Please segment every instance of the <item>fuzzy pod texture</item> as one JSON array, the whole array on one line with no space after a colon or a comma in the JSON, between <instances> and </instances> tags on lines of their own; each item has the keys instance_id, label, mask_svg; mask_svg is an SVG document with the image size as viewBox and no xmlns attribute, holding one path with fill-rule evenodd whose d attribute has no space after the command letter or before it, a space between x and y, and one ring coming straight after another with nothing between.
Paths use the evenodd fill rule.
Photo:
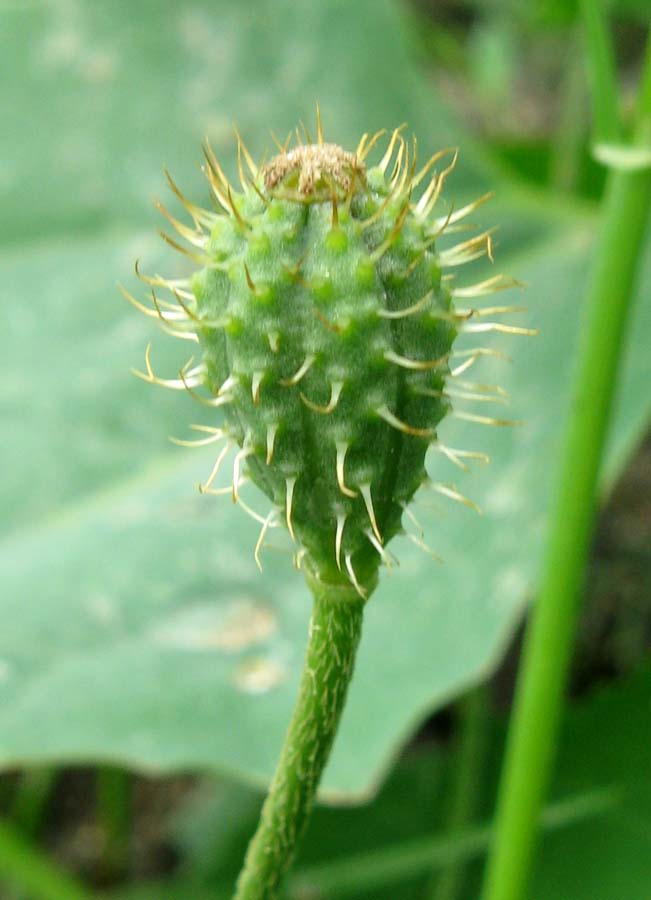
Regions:
<instances>
[{"instance_id":1,"label":"fuzzy pod texture","mask_svg":"<svg viewBox=\"0 0 651 900\"><path fill-rule=\"evenodd\" d=\"M203 210L186 200L170 179L172 188L193 218L193 230L162 210L193 250L188 253L202 265L187 283L146 277L151 287L168 287L176 303L154 300L155 312L173 332L198 341L203 359L171 383L155 378L148 358L146 379L193 391L200 386L208 389L210 404L221 409L223 424L204 440L225 442L205 489L209 492L228 447L236 447L231 492L240 502L242 482L248 478L272 501L267 517L254 513L262 525L260 544L268 527L283 523L298 547L298 556L309 579L348 586L364 598L375 588L379 564L391 560L385 546L402 528L402 518L420 485L429 480L424 463L429 446L437 443L437 428L451 408L448 391L453 343L462 324L474 311L455 311L453 282L442 274L443 266L463 263L492 250L487 231L439 254L436 243L442 233L486 198L456 212L434 214L441 187L457 156L449 151L438 154L417 171L415 139L411 146L397 128L376 165L366 163L382 134L363 137L354 153L324 141L318 123L318 141L284 149L264 167L256 166L238 137L238 161L241 189L235 190L208 146L205 167L218 211ZM479 295L505 286L499 277L477 286Z\"/></svg>"}]
</instances>

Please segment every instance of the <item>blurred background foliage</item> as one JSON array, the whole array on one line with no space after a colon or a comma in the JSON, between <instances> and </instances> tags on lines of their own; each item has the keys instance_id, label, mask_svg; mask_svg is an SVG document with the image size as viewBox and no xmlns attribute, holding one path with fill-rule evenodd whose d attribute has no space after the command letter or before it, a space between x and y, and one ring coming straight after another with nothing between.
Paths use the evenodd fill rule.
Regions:
<instances>
[{"instance_id":1,"label":"blurred background foliage","mask_svg":"<svg viewBox=\"0 0 651 900\"><path fill-rule=\"evenodd\" d=\"M605 171L590 158L587 89L574 2L361 2L290 0L92 3L81 0L0 0L0 293L5 374L0 387L3 420L0 543L0 806L6 822L66 867L118 898L227 897L290 714L309 616L308 596L287 552L265 551L263 577L252 562L257 528L232 504L199 497L194 486L211 470L212 453L172 447L167 435L188 436L188 423L213 421L187 397L146 387L130 375L151 339L156 369L173 377L186 357L120 298L117 281L136 291L132 260L170 276L187 274L188 264L158 241L154 199L169 200L161 167L165 163L193 201L208 202L199 168L200 142L208 136L230 176L235 174L233 123L258 159L303 118L310 128L319 101L328 138L355 147L361 133L408 122L423 157L443 146L460 146L460 160L442 204L461 204L491 189L497 197L476 216L479 226L499 225L496 266L527 283L521 322L541 330L535 341L495 341L513 363L487 360L477 379L504 383L521 426L507 431L446 422L444 437L454 446L477 447L492 454L492 466L461 474L436 457L428 468L481 503L484 518L422 498L416 509L428 541L446 562L440 567L405 539L395 549L402 563L372 601L349 708L324 784L323 799L344 807L318 811L289 890L292 898L474 897L487 831L523 610L534 595L556 453L564 424L582 298ZM644 847L651 834L648 698L649 694L651 454L641 442L649 423L650 245L641 276L604 482L604 498L629 466L603 515L592 564L570 708L534 888L534 898L646 898L651 869ZM649 14L644 0L617 0L610 5L625 109L631 104ZM455 822L453 793L468 727L477 800L470 824ZM0 845L0 899L31 897L5 870ZM491 675L480 695L453 702ZM483 277L479 266L462 283Z\"/></svg>"}]
</instances>

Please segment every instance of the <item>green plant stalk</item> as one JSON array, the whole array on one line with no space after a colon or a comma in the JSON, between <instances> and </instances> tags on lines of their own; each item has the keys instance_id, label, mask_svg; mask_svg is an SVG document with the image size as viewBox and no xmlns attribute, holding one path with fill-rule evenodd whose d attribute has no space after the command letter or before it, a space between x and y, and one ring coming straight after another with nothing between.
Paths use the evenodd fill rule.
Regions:
<instances>
[{"instance_id":1,"label":"green plant stalk","mask_svg":"<svg viewBox=\"0 0 651 900\"><path fill-rule=\"evenodd\" d=\"M98 769L96 779L96 800L98 820L104 835L104 844L102 858L102 865L107 872L113 874L124 872L127 868L129 844L130 818L130 775L121 769L105 766Z\"/></svg>"},{"instance_id":2,"label":"green plant stalk","mask_svg":"<svg viewBox=\"0 0 651 900\"><path fill-rule=\"evenodd\" d=\"M617 141L621 136L618 104L616 68L613 46L604 13L602 0L580 0L581 17L585 33L586 69L592 101L594 139L598 141L607 142Z\"/></svg>"},{"instance_id":3,"label":"green plant stalk","mask_svg":"<svg viewBox=\"0 0 651 900\"><path fill-rule=\"evenodd\" d=\"M460 729L451 805L447 826L449 832L452 836L462 831L472 819L476 807L478 790L480 785L487 733L485 712L487 697L486 689L482 686L472 690L460 701ZM456 861L442 871L438 877L433 879L428 896L433 900L452 900L460 894L465 872L464 861Z\"/></svg>"},{"instance_id":4,"label":"green plant stalk","mask_svg":"<svg viewBox=\"0 0 651 900\"><path fill-rule=\"evenodd\" d=\"M306 573L314 595L314 605L304 666L299 688L299 695L268 795L262 809L259 826L251 842L236 889L235 900L271 900L276 896L282 878L293 860L298 842L303 834L321 776L337 730L353 671L355 656L361 633L364 603L349 585L325 584Z\"/></svg>"},{"instance_id":5,"label":"green plant stalk","mask_svg":"<svg viewBox=\"0 0 651 900\"><path fill-rule=\"evenodd\" d=\"M572 193L576 187L580 172L584 133L587 127L587 118L585 114L585 85L584 62L581 53L581 36L577 29L568 43L567 58L563 80L559 94L563 99L559 114L558 126L552 139L549 170L551 183L557 190Z\"/></svg>"},{"instance_id":6,"label":"green plant stalk","mask_svg":"<svg viewBox=\"0 0 651 900\"><path fill-rule=\"evenodd\" d=\"M495 840L489 860L482 897L486 900L518 900L525 896L536 840L539 814L550 775L578 615L580 591L593 528L600 466L624 336L625 325L651 204L651 169L629 172L612 170L607 182L599 240L587 297L586 317L576 383L555 508L552 515L541 589L526 635L497 806ZM636 143L647 144L651 134L651 39L648 46L637 118Z\"/></svg>"},{"instance_id":7,"label":"green plant stalk","mask_svg":"<svg viewBox=\"0 0 651 900\"><path fill-rule=\"evenodd\" d=\"M39 768L27 771L22 774L10 807L8 817L13 824L17 826L24 836L32 838L37 835L41 827L58 780L58 771L53 768Z\"/></svg>"},{"instance_id":8,"label":"green plant stalk","mask_svg":"<svg viewBox=\"0 0 651 900\"><path fill-rule=\"evenodd\" d=\"M26 893L30 900L92 900L94 895L72 876L58 868L55 864L51 862L14 828L7 824L0 822L0 893L3 885L10 885Z\"/></svg>"}]
</instances>

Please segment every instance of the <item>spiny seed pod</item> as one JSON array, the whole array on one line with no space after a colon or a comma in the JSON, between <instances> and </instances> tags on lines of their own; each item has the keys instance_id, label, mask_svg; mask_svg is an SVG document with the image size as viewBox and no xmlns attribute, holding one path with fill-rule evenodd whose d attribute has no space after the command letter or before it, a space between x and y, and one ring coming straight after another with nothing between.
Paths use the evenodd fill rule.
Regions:
<instances>
[{"instance_id":1,"label":"spiny seed pod","mask_svg":"<svg viewBox=\"0 0 651 900\"><path fill-rule=\"evenodd\" d=\"M238 135L238 163L241 191L233 189L209 146L205 148L206 171L219 211L205 211L186 200L170 178L171 187L191 216L195 227L189 228L162 210L182 237L199 251L184 251L203 266L188 282L144 278L152 287L154 308L148 310L179 336L199 341L203 361L168 383L155 378L148 357L144 379L194 391L201 384L211 393L208 403L223 410L223 424L198 443L225 442L204 490L210 492L220 465L230 447L237 445L231 489L235 501L247 476L273 503L268 517L257 515L263 527L255 557L268 527L283 521L297 545L307 577L329 583L348 583L364 598L375 586L379 564L388 559L386 544L402 528L402 517L420 486L429 481L425 465L426 452L433 444L458 463L465 454L440 446L436 429L451 407L449 382L470 366L482 351L474 351L452 364L454 339L461 329L525 331L494 323L468 324L476 310L454 309L454 298L483 295L513 284L499 275L470 289L456 290L442 270L491 253L490 231L438 253L436 239L483 202L487 196L457 211L433 215L445 179L455 164L456 153L442 150L417 171L415 139L412 146L395 130L379 163L369 167L366 160L383 133L363 136L354 154L323 140L319 119L317 142L279 147L280 153L265 166L257 168ZM153 287L169 288L176 302L158 301ZM453 486L433 485L448 496L464 500Z\"/></svg>"}]
</instances>

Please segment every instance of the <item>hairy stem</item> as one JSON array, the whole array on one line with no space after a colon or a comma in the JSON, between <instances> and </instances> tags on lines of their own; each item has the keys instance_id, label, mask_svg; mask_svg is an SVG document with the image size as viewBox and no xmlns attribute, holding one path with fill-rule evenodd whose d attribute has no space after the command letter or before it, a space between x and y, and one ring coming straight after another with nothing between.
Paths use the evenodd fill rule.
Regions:
<instances>
[{"instance_id":1,"label":"hairy stem","mask_svg":"<svg viewBox=\"0 0 651 900\"><path fill-rule=\"evenodd\" d=\"M268 795L263 807L258 828L250 844L236 890L235 900L271 900L276 897L282 877L291 864L308 819L319 782L339 724L353 670L356 652L361 632L364 603L349 585L326 584L308 574L308 579L314 595L314 605L304 666L299 688L299 695Z\"/></svg>"},{"instance_id":2,"label":"hairy stem","mask_svg":"<svg viewBox=\"0 0 651 900\"><path fill-rule=\"evenodd\" d=\"M497 805L496 832L482 896L484 900L520 900L525 896L536 842L539 815L552 768L572 648L577 626L582 578L591 540L601 459L624 340L624 328L651 204L651 168L634 171L614 171L608 177L600 236L587 299L586 317L572 412L567 435L556 504L550 523L550 533L540 593L526 635ZM635 139L638 145L651 147L651 37L647 50Z\"/></svg>"}]
</instances>

